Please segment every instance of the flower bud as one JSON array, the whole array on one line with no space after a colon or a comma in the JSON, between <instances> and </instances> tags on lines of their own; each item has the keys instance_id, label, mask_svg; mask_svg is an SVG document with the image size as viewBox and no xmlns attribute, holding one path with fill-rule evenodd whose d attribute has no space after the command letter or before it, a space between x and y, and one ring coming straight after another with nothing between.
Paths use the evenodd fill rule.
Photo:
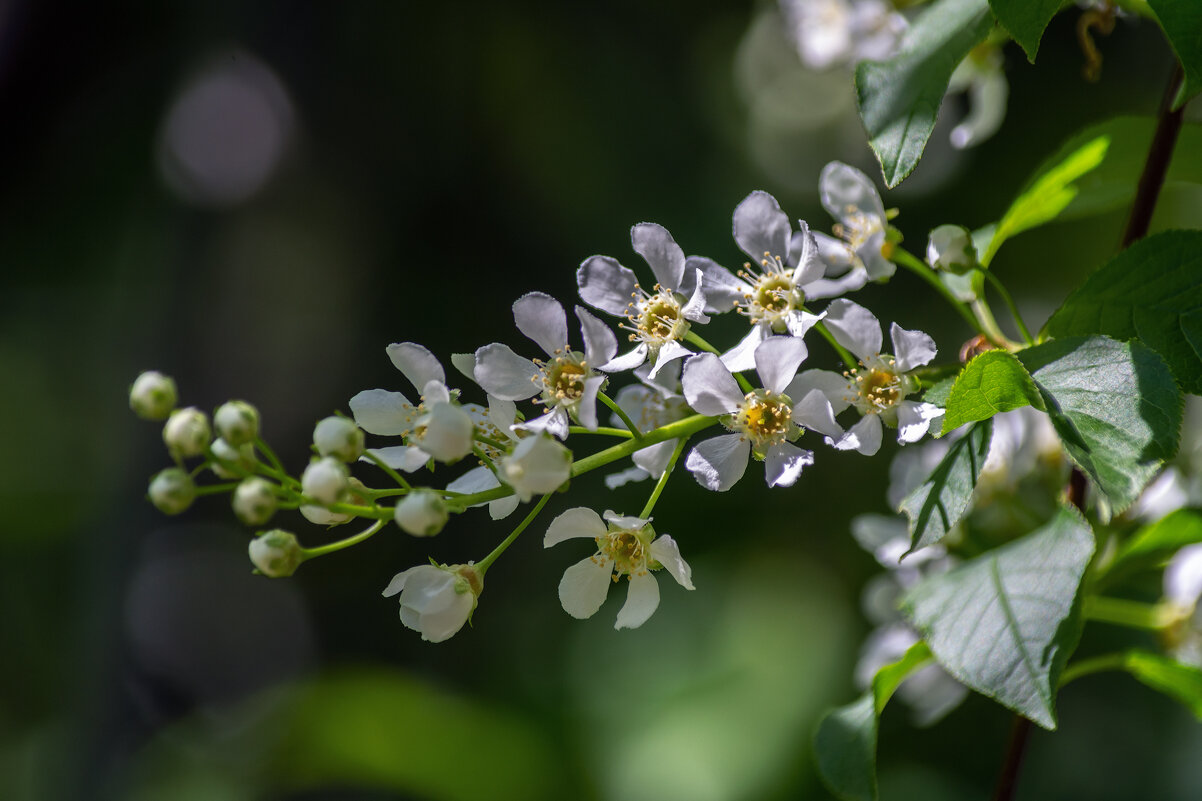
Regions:
<instances>
[{"instance_id":1,"label":"flower bud","mask_svg":"<svg viewBox=\"0 0 1202 801\"><path fill-rule=\"evenodd\" d=\"M258 435L259 427L259 413L255 407L245 401L235 400L224 403L216 410L213 420L217 434L229 444L236 447L253 442Z\"/></svg>"},{"instance_id":2,"label":"flower bud","mask_svg":"<svg viewBox=\"0 0 1202 801\"><path fill-rule=\"evenodd\" d=\"M349 488L349 471L345 464L331 456L311 462L302 475L302 489L304 494L324 505L337 503L345 497Z\"/></svg>"},{"instance_id":3,"label":"flower bud","mask_svg":"<svg viewBox=\"0 0 1202 801\"><path fill-rule=\"evenodd\" d=\"M152 478L148 490L149 499L163 514L174 515L183 512L191 505L196 495L196 487L188 472L178 467L173 467L162 470Z\"/></svg>"},{"instance_id":4,"label":"flower bud","mask_svg":"<svg viewBox=\"0 0 1202 801\"><path fill-rule=\"evenodd\" d=\"M182 459L203 454L210 443L211 432L207 416L194 406L182 409L177 409L171 413L163 429L163 439L172 455Z\"/></svg>"},{"instance_id":5,"label":"flower bud","mask_svg":"<svg viewBox=\"0 0 1202 801\"><path fill-rule=\"evenodd\" d=\"M335 458L345 462L354 462L362 456L365 448L365 434L353 421L343 417L331 416L319 421L314 430L313 441L320 455Z\"/></svg>"},{"instance_id":6,"label":"flower bud","mask_svg":"<svg viewBox=\"0 0 1202 801\"><path fill-rule=\"evenodd\" d=\"M248 550L251 561L262 574L274 578L291 576L304 559L301 547L293 533L280 529L274 529L260 535L249 543Z\"/></svg>"},{"instance_id":7,"label":"flower bud","mask_svg":"<svg viewBox=\"0 0 1202 801\"><path fill-rule=\"evenodd\" d=\"M265 524L274 514L278 506L278 499L274 491L274 486L264 478L253 476L243 480L234 491L232 498L232 507L237 517L246 525L257 526Z\"/></svg>"},{"instance_id":8,"label":"flower bud","mask_svg":"<svg viewBox=\"0 0 1202 801\"><path fill-rule=\"evenodd\" d=\"M475 565L470 564L449 566L421 565L397 574L382 593L387 598L400 593L400 619L405 626L421 633L423 641L440 642L448 639L460 630L474 610L483 587L483 575Z\"/></svg>"},{"instance_id":9,"label":"flower bud","mask_svg":"<svg viewBox=\"0 0 1202 801\"><path fill-rule=\"evenodd\" d=\"M571 451L552 438L542 435L526 437L515 447L511 454L501 461L499 468L501 478L514 489L516 495L523 501L528 501L533 495L553 492L569 479L572 460Z\"/></svg>"},{"instance_id":10,"label":"flower bud","mask_svg":"<svg viewBox=\"0 0 1202 801\"><path fill-rule=\"evenodd\" d=\"M448 507L441 497L432 491L424 490L417 490L409 494L396 505L394 512L395 520L402 530L411 535L419 537L434 536L442 530L449 518Z\"/></svg>"},{"instance_id":11,"label":"flower bud","mask_svg":"<svg viewBox=\"0 0 1202 801\"><path fill-rule=\"evenodd\" d=\"M978 262L976 250L970 232L962 226L947 224L938 227L931 231L927 252L928 263L936 270L961 275L969 272L977 266Z\"/></svg>"},{"instance_id":12,"label":"flower bud","mask_svg":"<svg viewBox=\"0 0 1202 801\"><path fill-rule=\"evenodd\" d=\"M342 524L350 521L354 516L349 514L332 512L322 506L314 505L303 505L299 507L299 512L310 522L316 525L327 526L333 526Z\"/></svg>"},{"instance_id":13,"label":"flower bud","mask_svg":"<svg viewBox=\"0 0 1202 801\"><path fill-rule=\"evenodd\" d=\"M427 414L418 421L416 428L420 433L415 438L415 443L439 462L450 463L462 458L471 453L473 444L474 425L470 415L462 407L448 402L434 404Z\"/></svg>"},{"instance_id":14,"label":"flower bud","mask_svg":"<svg viewBox=\"0 0 1202 801\"><path fill-rule=\"evenodd\" d=\"M177 392L174 380L156 371L145 371L139 375L130 388L129 399L130 407L139 418L158 421L167 419L177 402Z\"/></svg>"},{"instance_id":15,"label":"flower bud","mask_svg":"<svg viewBox=\"0 0 1202 801\"><path fill-rule=\"evenodd\" d=\"M210 448L214 461L209 465L214 474L223 479L235 479L254 472L257 461L254 453L253 444L247 443L235 448L222 438L218 438L211 443Z\"/></svg>"}]
</instances>

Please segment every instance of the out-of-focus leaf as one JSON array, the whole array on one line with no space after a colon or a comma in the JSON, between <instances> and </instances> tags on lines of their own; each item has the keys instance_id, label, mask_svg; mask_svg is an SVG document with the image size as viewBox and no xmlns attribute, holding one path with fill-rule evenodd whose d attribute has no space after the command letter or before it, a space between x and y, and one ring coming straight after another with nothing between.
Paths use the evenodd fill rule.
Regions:
<instances>
[{"instance_id":1,"label":"out-of-focus leaf","mask_svg":"<svg viewBox=\"0 0 1202 801\"><path fill-rule=\"evenodd\" d=\"M1138 530L1116 555L1114 565L1137 559L1159 555L1167 555L1185 546L1202 542L1202 514L1192 509L1180 509Z\"/></svg>"},{"instance_id":2,"label":"out-of-focus leaf","mask_svg":"<svg viewBox=\"0 0 1202 801\"><path fill-rule=\"evenodd\" d=\"M1077 598L1081 581L1094 550L1094 535L1078 512L1063 506L1053 520L1032 534L976 557L947 573L928 578L913 589L903 601L903 611L922 632L937 661L957 680L1046 728L1055 729L1054 693L1064 664L1079 640L1081 624Z\"/></svg>"},{"instance_id":3,"label":"out-of-focus leaf","mask_svg":"<svg viewBox=\"0 0 1202 801\"><path fill-rule=\"evenodd\" d=\"M1012 353L993 349L975 357L961 370L947 400L942 432L946 434L966 423L988 419L999 413L1009 411L1029 405L1042 408L1043 403L1036 386L1026 369Z\"/></svg>"},{"instance_id":4,"label":"out-of-focus leaf","mask_svg":"<svg viewBox=\"0 0 1202 801\"><path fill-rule=\"evenodd\" d=\"M1202 330L1202 231L1169 231L1141 239L1089 276L1084 283L1067 298L1048 323L1048 331L1055 336L1102 334L1121 340L1137 338L1164 358L1186 392L1202 394L1202 337L1197 336Z\"/></svg>"},{"instance_id":5,"label":"out-of-focus leaf","mask_svg":"<svg viewBox=\"0 0 1202 801\"><path fill-rule=\"evenodd\" d=\"M1023 49L1031 63L1035 62L1036 56L1041 38L1045 29L1062 5L1061 0L989 0L993 13L1004 28L1010 33Z\"/></svg>"},{"instance_id":6,"label":"out-of-focus leaf","mask_svg":"<svg viewBox=\"0 0 1202 801\"><path fill-rule=\"evenodd\" d=\"M965 436L951 445L946 455L930 476L901 502L900 509L909 518L911 537L909 553L942 540L960 519L968 508L975 485L988 453L992 432L992 420L985 420L973 426Z\"/></svg>"},{"instance_id":7,"label":"out-of-focus leaf","mask_svg":"<svg viewBox=\"0 0 1202 801\"><path fill-rule=\"evenodd\" d=\"M1137 342L1122 343L1107 337L1072 337L1053 341L1017 353L1019 360L1027 367L1044 399L1045 407L1070 457L1093 481L1118 514L1129 506L1160 468L1176 451L1182 417L1182 395L1164 361L1153 351Z\"/></svg>"},{"instance_id":8,"label":"out-of-focus leaf","mask_svg":"<svg viewBox=\"0 0 1202 801\"><path fill-rule=\"evenodd\" d=\"M1196 718L1202 721L1202 671L1191 665L1186 665L1158 654L1141 650L1133 650L1126 653L1124 661L1124 668L1145 685L1178 701L1187 707Z\"/></svg>"},{"instance_id":9,"label":"out-of-focus leaf","mask_svg":"<svg viewBox=\"0 0 1202 801\"><path fill-rule=\"evenodd\" d=\"M1202 91L1202 4L1195 0L1148 0L1184 70L1185 82L1173 105L1174 110Z\"/></svg>"},{"instance_id":10,"label":"out-of-focus leaf","mask_svg":"<svg viewBox=\"0 0 1202 801\"><path fill-rule=\"evenodd\" d=\"M986 0L937 0L920 15L905 33L897 56L882 62L862 62L857 66L855 78L858 105L871 146L881 166L886 186L893 188L910 174L918 163L931 133L952 73L963 58L986 37L994 23Z\"/></svg>"}]
</instances>

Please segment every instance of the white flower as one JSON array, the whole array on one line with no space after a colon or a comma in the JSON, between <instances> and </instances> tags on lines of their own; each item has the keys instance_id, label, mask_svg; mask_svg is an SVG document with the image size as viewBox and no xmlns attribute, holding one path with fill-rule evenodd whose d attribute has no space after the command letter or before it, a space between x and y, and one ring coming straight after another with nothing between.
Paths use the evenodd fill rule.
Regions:
<instances>
[{"instance_id":1,"label":"white flower","mask_svg":"<svg viewBox=\"0 0 1202 801\"><path fill-rule=\"evenodd\" d=\"M248 543L248 554L251 561L262 574L272 578L291 576L304 560L304 554L294 534L285 530L275 529L260 535Z\"/></svg>"},{"instance_id":2,"label":"white flower","mask_svg":"<svg viewBox=\"0 0 1202 801\"><path fill-rule=\"evenodd\" d=\"M634 369L650 358L652 366L650 375L654 377L663 366L690 353L680 342L689 331L690 323L707 323L709 319L704 312L705 301L698 269L687 262L683 252L666 229L654 223L640 223L631 229L632 248L650 265L657 282L650 293L638 283L634 273L616 260L606 256L593 256L586 260L576 272L581 299L595 308L628 320L622 327L630 331L629 339L637 344L633 350L599 367L609 373Z\"/></svg>"},{"instance_id":3,"label":"white flower","mask_svg":"<svg viewBox=\"0 0 1202 801\"><path fill-rule=\"evenodd\" d=\"M566 612L578 619L590 618L605 601L610 584L626 575L629 583L627 599L618 615L615 629L634 628L642 625L657 609L660 597L658 584L651 571L666 569L683 588L693 590L690 567L681 557L676 542L668 535L656 536L649 519L619 515L611 511L604 512L604 520L591 509L580 507L565 511L551 522L544 539L544 548L572 538L588 538L594 540L597 550L595 554L568 568L559 584L559 597Z\"/></svg>"},{"instance_id":4,"label":"white flower","mask_svg":"<svg viewBox=\"0 0 1202 801\"><path fill-rule=\"evenodd\" d=\"M826 264L828 275L840 276L830 282L838 291L828 290L828 297L862 287L869 281L879 281L892 277L897 267L887 258L893 247L887 240L888 220L882 200L873 183L862 171L838 161L825 165L819 179L820 197L823 207L839 222L833 227L838 239L818 232L814 234L821 257Z\"/></svg>"},{"instance_id":5,"label":"white flower","mask_svg":"<svg viewBox=\"0 0 1202 801\"><path fill-rule=\"evenodd\" d=\"M319 421L316 425L312 437L314 445L321 456L333 457L345 462L353 462L363 455L365 444L364 431L355 422L344 417L330 416Z\"/></svg>"},{"instance_id":6,"label":"white flower","mask_svg":"<svg viewBox=\"0 0 1202 801\"><path fill-rule=\"evenodd\" d=\"M528 501L536 494L546 494L556 491L570 476L573 455L566 447L548 436L534 435L522 440L509 455L503 458L497 466L501 479L510 486L521 501Z\"/></svg>"},{"instance_id":7,"label":"white flower","mask_svg":"<svg viewBox=\"0 0 1202 801\"><path fill-rule=\"evenodd\" d=\"M681 391L679 362L671 364L651 379L647 364L635 370L634 374L643 383L624 386L613 399L643 433L690 416L692 412ZM667 467L678 441L674 439L642 448L632 455L634 467L605 477L605 483L611 489L631 481L638 481L650 477L659 478ZM616 427L626 427L624 422L615 414L612 421Z\"/></svg>"},{"instance_id":8,"label":"white flower","mask_svg":"<svg viewBox=\"0 0 1202 801\"><path fill-rule=\"evenodd\" d=\"M589 429L597 428L596 397L607 379L593 369L611 361L618 350L615 336L601 321L579 306L575 311L581 325L585 348L583 353L569 349L566 315L560 303L545 293L532 291L513 304L513 312L518 329L542 348L549 358L546 362L524 358L504 344L494 343L478 349L475 354L474 378L490 395L510 401L523 400L541 393L539 401L548 407L542 416L514 427L532 431L546 431L561 439L567 436L570 416Z\"/></svg>"},{"instance_id":9,"label":"white flower","mask_svg":"<svg viewBox=\"0 0 1202 801\"><path fill-rule=\"evenodd\" d=\"M170 453L177 458L186 458L201 455L209 445L211 438L211 430L207 416L194 406L172 411L163 429L163 439Z\"/></svg>"},{"instance_id":10,"label":"white flower","mask_svg":"<svg viewBox=\"0 0 1202 801\"><path fill-rule=\"evenodd\" d=\"M449 518L449 514L446 502L434 491L419 489L406 495L394 508L394 518L399 527L408 534L419 537L434 536L442 530Z\"/></svg>"},{"instance_id":11,"label":"white flower","mask_svg":"<svg viewBox=\"0 0 1202 801\"><path fill-rule=\"evenodd\" d=\"M894 10L891 4L882 0L780 0L788 34L804 63L812 69L824 69L834 66L852 65L861 60L885 60L893 55L907 26L905 18Z\"/></svg>"},{"instance_id":12,"label":"white flower","mask_svg":"<svg viewBox=\"0 0 1202 801\"><path fill-rule=\"evenodd\" d=\"M456 634L469 619L476 606L483 587L483 575L470 563L466 565L420 565L396 574L382 593L385 598L400 593L400 619L405 626L421 633L422 639L432 642L442 642Z\"/></svg>"},{"instance_id":13,"label":"white flower","mask_svg":"<svg viewBox=\"0 0 1202 801\"><path fill-rule=\"evenodd\" d=\"M142 419L158 421L167 419L177 402L177 390L173 379L156 371L145 371L138 376L130 389L129 402L131 410Z\"/></svg>"},{"instance_id":14,"label":"white flower","mask_svg":"<svg viewBox=\"0 0 1202 801\"><path fill-rule=\"evenodd\" d=\"M279 501L273 484L261 477L252 476L242 480L232 494L231 504L235 515L248 526L257 526L265 524L277 510Z\"/></svg>"},{"instance_id":15,"label":"white flower","mask_svg":"<svg viewBox=\"0 0 1202 801\"><path fill-rule=\"evenodd\" d=\"M407 444L371 451L392 468L411 472L426 464L431 458L448 464L460 459L472 452L474 427L470 416L447 387L444 368L434 355L422 345L407 342L388 345L387 352L392 362L421 394L421 403L415 406L401 393L377 389L360 392L350 400L349 404L357 424L370 434L404 437Z\"/></svg>"},{"instance_id":16,"label":"white flower","mask_svg":"<svg viewBox=\"0 0 1202 801\"><path fill-rule=\"evenodd\" d=\"M260 419L257 409L246 401L232 400L221 405L214 413L213 424L219 437L235 447L250 443L258 436Z\"/></svg>"},{"instance_id":17,"label":"white flower","mask_svg":"<svg viewBox=\"0 0 1202 801\"><path fill-rule=\"evenodd\" d=\"M1174 608L1179 623L1168 631L1172 656L1179 661L1202 668L1202 611L1197 603L1202 595L1202 544L1194 544L1181 549L1171 559L1163 576L1165 600Z\"/></svg>"},{"instance_id":18,"label":"white flower","mask_svg":"<svg viewBox=\"0 0 1202 801\"><path fill-rule=\"evenodd\" d=\"M722 312L736 309L750 320L753 329L742 341L721 358L734 373L753 368L755 347L773 334L789 334L801 338L822 316L803 310L807 298L830 297L821 291L825 268L814 239L804 221L799 221L799 230L794 234L788 219L773 196L757 190L742 201L733 214L733 235L739 246L753 261L745 263L737 275L709 260L700 260L707 311Z\"/></svg>"},{"instance_id":19,"label":"white flower","mask_svg":"<svg viewBox=\"0 0 1202 801\"><path fill-rule=\"evenodd\" d=\"M705 353L695 356L686 363L682 379L685 396L693 409L702 414L722 416L723 425L732 433L715 437L700 443L687 456L686 465L700 484L711 490L725 491L735 484L744 474L749 454L765 461L765 477L769 487L793 485L804 467L813 463L813 453L790 444L808 428L834 438L843 432L834 419L831 405L822 393L811 389L804 395L798 393L794 377L796 370L808 353L803 341L795 337L772 337L759 344L754 353L756 368L763 387L744 395L732 374L715 355Z\"/></svg>"},{"instance_id":20,"label":"white flower","mask_svg":"<svg viewBox=\"0 0 1202 801\"><path fill-rule=\"evenodd\" d=\"M969 95L970 110L967 116L951 131L949 136L951 144L958 149L973 147L989 138L1000 128L1005 116L1009 88L1004 69L1004 59L1000 46L986 44L975 48L957 67L949 80L948 93L965 92Z\"/></svg>"},{"instance_id":21,"label":"white flower","mask_svg":"<svg viewBox=\"0 0 1202 801\"><path fill-rule=\"evenodd\" d=\"M881 354L882 334L878 319L861 305L843 299L832 302L828 308L825 324L838 343L859 359L860 366L842 375L829 371L809 370L798 377L799 384L804 390L819 389L827 396L836 414L853 405L863 417L832 444L839 450L854 449L866 455L876 454L882 441L882 423L898 429L898 441L903 444L917 441L927 433L932 421L943 415L943 410L929 403L904 400L918 389L918 383L907 373L933 360L936 353L934 341L925 333L903 329L895 323L890 327L894 354Z\"/></svg>"},{"instance_id":22,"label":"white flower","mask_svg":"<svg viewBox=\"0 0 1202 801\"><path fill-rule=\"evenodd\" d=\"M502 485L494 473L486 466L481 465L470 470L447 485L447 490L466 495L474 494L498 488ZM491 519L496 520L503 519L513 512L518 507L520 500L517 495L507 495L501 498L472 505L472 507L487 505Z\"/></svg>"},{"instance_id":23,"label":"white flower","mask_svg":"<svg viewBox=\"0 0 1202 801\"><path fill-rule=\"evenodd\" d=\"M344 463L334 457L324 457L310 463L306 468L301 479L302 489L305 495L323 505L336 504L345 498L349 490L349 471Z\"/></svg>"}]
</instances>

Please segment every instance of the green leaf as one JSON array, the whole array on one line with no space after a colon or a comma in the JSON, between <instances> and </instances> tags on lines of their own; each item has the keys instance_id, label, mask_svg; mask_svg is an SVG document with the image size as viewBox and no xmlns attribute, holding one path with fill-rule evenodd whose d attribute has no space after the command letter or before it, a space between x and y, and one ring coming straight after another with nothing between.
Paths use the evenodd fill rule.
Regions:
<instances>
[{"instance_id":1,"label":"green leaf","mask_svg":"<svg viewBox=\"0 0 1202 801\"><path fill-rule=\"evenodd\" d=\"M1042 410L1043 403L1038 390L1026 369L1014 355L1005 351L990 350L972 359L960 372L947 400L942 433L946 434L966 423L988 419L997 414L1030 405Z\"/></svg>"},{"instance_id":2,"label":"green leaf","mask_svg":"<svg viewBox=\"0 0 1202 801\"><path fill-rule=\"evenodd\" d=\"M1074 337L1049 342L1016 354L1036 381L1052 421L1070 457L1090 477L1117 513L1127 508L1162 465L1176 450L1182 417L1182 396L1168 368L1156 353L1138 342L1122 343L1106 337Z\"/></svg>"},{"instance_id":3,"label":"green leaf","mask_svg":"<svg viewBox=\"0 0 1202 801\"><path fill-rule=\"evenodd\" d=\"M953 70L974 47L985 39L994 23L986 0L937 0L920 15L905 33L897 56L882 62L862 62L857 66L855 80L859 110L869 137L869 143L881 166L886 186L893 188L912 172L920 159L933 127Z\"/></svg>"},{"instance_id":4,"label":"green leaf","mask_svg":"<svg viewBox=\"0 0 1202 801\"><path fill-rule=\"evenodd\" d=\"M1114 560L1114 565L1151 556L1172 553L1188 545L1202 542L1202 514L1192 509L1179 509L1159 520L1138 530L1135 534L1119 551Z\"/></svg>"},{"instance_id":5,"label":"green leaf","mask_svg":"<svg viewBox=\"0 0 1202 801\"><path fill-rule=\"evenodd\" d=\"M970 500L990 445L992 430L992 420L985 420L976 425L963 437L952 444L944 458L927 479L902 500L899 508L910 519L911 547L907 554L942 540L968 509Z\"/></svg>"},{"instance_id":6,"label":"green leaf","mask_svg":"<svg viewBox=\"0 0 1202 801\"><path fill-rule=\"evenodd\" d=\"M1055 218L1070 205L1080 191L1074 182L1100 165L1105 158L1110 145L1110 138L1106 135L1100 135L1081 145L1066 156L1053 167L1044 171L1011 205L995 229L991 240L980 260L982 265L987 266L1003 243L1009 238L1021 232L1041 225Z\"/></svg>"},{"instance_id":7,"label":"green leaf","mask_svg":"<svg viewBox=\"0 0 1202 801\"><path fill-rule=\"evenodd\" d=\"M1185 82L1173 105L1174 110L1202 90L1202 4L1195 0L1148 0L1184 70Z\"/></svg>"},{"instance_id":8,"label":"green leaf","mask_svg":"<svg viewBox=\"0 0 1202 801\"><path fill-rule=\"evenodd\" d=\"M820 776L834 795L846 801L876 801L878 794L876 776L876 748L879 717L889 699L904 679L931 659L931 654L925 643L920 641L907 650L900 660L881 668L874 677L871 690L852 703L828 712L820 721L814 737L815 757Z\"/></svg>"},{"instance_id":9,"label":"green leaf","mask_svg":"<svg viewBox=\"0 0 1202 801\"><path fill-rule=\"evenodd\" d=\"M1202 721L1202 670L1148 651L1133 650L1126 653L1123 666L1138 680L1149 687L1177 700L1187 707L1196 718Z\"/></svg>"},{"instance_id":10,"label":"green leaf","mask_svg":"<svg viewBox=\"0 0 1202 801\"><path fill-rule=\"evenodd\" d=\"M951 391L956 379L954 375L939 381L926 390L922 398L924 402L931 403L942 408L945 408Z\"/></svg>"},{"instance_id":11,"label":"green leaf","mask_svg":"<svg viewBox=\"0 0 1202 801\"><path fill-rule=\"evenodd\" d=\"M1008 31L1024 50L1030 62L1034 64L1041 38L1045 29L1062 5L1061 0L990 0L990 5L999 23Z\"/></svg>"},{"instance_id":12,"label":"green leaf","mask_svg":"<svg viewBox=\"0 0 1202 801\"><path fill-rule=\"evenodd\" d=\"M1202 395L1202 310L1202 231L1168 231L1140 240L1089 276L1084 283L1070 295L1048 322L1048 331L1055 336L1102 334L1121 340L1136 338L1155 350L1167 361L1178 381L1187 392Z\"/></svg>"},{"instance_id":13,"label":"green leaf","mask_svg":"<svg viewBox=\"0 0 1202 801\"><path fill-rule=\"evenodd\" d=\"M1080 583L1094 551L1094 538L1088 525L1074 509L1063 507L1046 526L1020 539L977 557L944 574L932 576L915 587L903 600L903 611L922 633L938 662L957 680L1048 729L1055 729L1054 693L1063 665L1079 640L1081 624L1077 599Z\"/></svg>"}]
</instances>

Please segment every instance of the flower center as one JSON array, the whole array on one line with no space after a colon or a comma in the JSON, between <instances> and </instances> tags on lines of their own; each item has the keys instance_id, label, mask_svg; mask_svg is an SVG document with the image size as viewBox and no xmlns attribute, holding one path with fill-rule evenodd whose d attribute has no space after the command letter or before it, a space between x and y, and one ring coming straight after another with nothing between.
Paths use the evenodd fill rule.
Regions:
<instances>
[{"instance_id":1,"label":"flower center","mask_svg":"<svg viewBox=\"0 0 1202 801\"><path fill-rule=\"evenodd\" d=\"M779 444L791 438L799 429L792 419L791 398L782 394L774 394L762 389L747 394L734 415L728 428L733 432L743 434L758 452L771 445Z\"/></svg>"},{"instance_id":2,"label":"flower center","mask_svg":"<svg viewBox=\"0 0 1202 801\"><path fill-rule=\"evenodd\" d=\"M766 252L760 263L761 269L757 274L749 263L744 263L744 269L739 271L738 275L752 285L751 292L745 292L740 311L748 316L754 325L762 321L768 321L776 331L785 330L785 318L791 312L801 307L805 300L804 292L794 282L792 269L785 268L780 257Z\"/></svg>"},{"instance_id":3,"label":"flower center","mask_svg":"<svg viewBox=\"0 0 1202 801\"><path fill-rule=\"evenodd\" d=\"M873 236L883 230L882 222L876 214L868 214L855 205L850 204L845 207L842 222L833 227L834 233L845 241L853 251L857 251L867 243Z\"/></svg>"},{"instance_id":4,"label":"flower center","mask_svg":"<svg viewBox=\"0 0 1202 801\"><path fill-rule=\"evenodd\" d=\"M614 582L622 575L634 575L646 572L649 558L649 547L652 536L646 529L636 530L611 528L606 534L595 539L600 552L614 561L615 567Z\"/></svg>"},{"instance_id":5,"label":"flower center","mask_svg":"<svg viewBox=\"0 0 1202 801\"><path fill-rule=\"evenodd\" d=\"M633 302L629 304L626 316L630 323L621 326L632 332L628 338L632 341L644 342L653 348L661 347L666 341L682 339L689 329L689 322L683 318L680 301L674 293L656 284L652 295L636 285Z\"/></svg>"},{"instance_id":6,"label":"flower center","mask_svg":"<svg viewBox=\"0 0 1202 801\"><path fill-rule=\"evenodd\" d=\"M582 354L571 350L553 358L546 366L543 375L544 390L543 395L547 403L555 405L569 405L577 402L583 397L585 386L585 379L590 372Z\"/></svg>"},{"instance_id":7,"label":"flower center","mask_svg":"<svg viewBox=\"0 0 1202 801\"><path fill-rule=\"evenodd\" d=\"M895 369L895 359L890 356L875 356L866 364L862 362L860 368L852 370L844 375L849 379L849 387L855 394L849 399L862 414L880 414L891 409L904 399L911 389L905 377L898 375Z\"/></svg>"}]
</instances>

